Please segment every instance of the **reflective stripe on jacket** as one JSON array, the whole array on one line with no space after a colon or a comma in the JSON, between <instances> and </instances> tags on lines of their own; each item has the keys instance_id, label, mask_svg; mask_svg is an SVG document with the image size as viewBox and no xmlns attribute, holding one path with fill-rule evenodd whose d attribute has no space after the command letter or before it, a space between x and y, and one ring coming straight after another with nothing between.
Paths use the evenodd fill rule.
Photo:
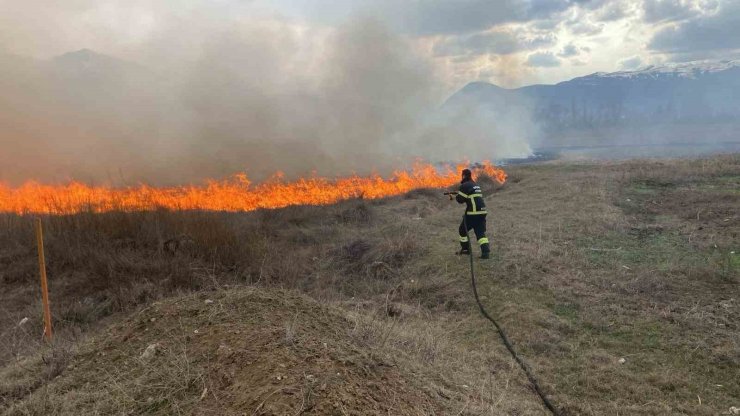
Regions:
<instances>
[{"instance_id":1,"label":"reflective stripe on jacket","mask_svg":"<svg viewBox=\"0 0 740 416\"><path fill-rule=\"evenodd\" d=\"M458 190L456 199L459 204L466 203L466 215L483 215L487 214L482 192L480 187L473 180L469 180L462 183Z\"/></svg>"}]
</instances>

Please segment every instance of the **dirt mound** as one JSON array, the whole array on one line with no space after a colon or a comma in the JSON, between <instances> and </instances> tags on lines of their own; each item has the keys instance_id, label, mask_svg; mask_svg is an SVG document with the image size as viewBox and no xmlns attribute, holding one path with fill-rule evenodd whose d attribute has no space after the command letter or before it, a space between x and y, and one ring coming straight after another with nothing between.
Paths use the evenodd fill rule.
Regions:
<instances>
[{"instance_id":1,"label":"dirt mound","mask_svg":"<svg viewBox=\"0 0 740 416\"><path fill-rule=\"evenodd\" d=\"M420 369L402 369L373 355L352 332L354 323L337 310L325 307L308 298L285 291L254 289L241 289L217 293L213 292L158 302L115 325L74 353L64 371L54 380L6 410L8 414L183 414L266 415L327 414L422 414L447 413L456 404L433 386L439 380Z\"/></svg>"}]
</instances>

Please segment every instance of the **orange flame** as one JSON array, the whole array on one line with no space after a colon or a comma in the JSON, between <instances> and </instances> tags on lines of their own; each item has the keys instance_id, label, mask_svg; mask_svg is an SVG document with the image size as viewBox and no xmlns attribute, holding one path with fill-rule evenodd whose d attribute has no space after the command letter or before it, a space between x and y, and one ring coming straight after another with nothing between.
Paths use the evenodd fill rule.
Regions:
<instances>
[{"instance_id":1,"label":"orange flame","mask_svg":"<svg viewBox=\"0 0 740 416\"><path fill-rule=\"evenodd\" d=\"M133 211L152 210L162 208L174 210L249 211L262 208L271 209L294 205L325 205L352 198L374 199L402 194L415 189L447 187L459 182L458 172L465 166L461 165L454 170L448 166L440 171L430 164L417 163L411 171L397 171L389 178L385 179L377 175L362 177L355 175L347 178L331 179L319 177L302 178L292 182L285 182L280 172L266 182L253 186L245 174L239 174L230 179L221 181L210 180L203 186L156 187L141 185L136 187L116 188L101 186L90 186L77 182L57 186L28 182L16 188L0 184L0 211L20 214L35 213L58 214L71 214L81 212ZM505 182L507 174L487 161L473 169L475 175L485 174L501 183Z\"/></svg>"}]
</instances>

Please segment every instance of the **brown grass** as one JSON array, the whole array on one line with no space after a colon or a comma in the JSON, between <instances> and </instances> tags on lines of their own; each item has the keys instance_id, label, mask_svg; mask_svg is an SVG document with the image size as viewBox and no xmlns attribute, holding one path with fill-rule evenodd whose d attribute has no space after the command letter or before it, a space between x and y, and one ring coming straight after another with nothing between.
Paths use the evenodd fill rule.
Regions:
<instances>
[{"instance_id":1,"label":"brown grass","mask_svg":"<svg viewBox=\"0 0 740 416\"><path fill-rule=\"evenodd\" d=\"M544 414L541 405L471 301L465 260L453 256L460 208L432 190L423 190L379 202L356 200L326 207L298 207L242 214L198 212L166 212L90 214L45 218L52 304L59 345L49 349L40 342L41 323L31 218L0 215L0 365L0 409L19 414L53 414L42 405L50 397L65 397L85 390L74 384L81 373L65 371L69 362L77 362L107 338L86 338L131 312L162 298L193 292L227 296L236 287L280 288L304 293L344 315L351 330L335 328L376 360L397 366L402 378L424 369L424 385L435 390L426 413L446 402L463 414ZM740 365L740 304L738 247L740 158L736 155L708 159L584 164L553 163L512 168L508 184L502 188L485 179L494 260L477 265L483 301L495 313L556 402L569 414L723 414L740 394L736 373ZM158 394L169 405L152 411L118 398L140 413L164 414L198 408L191 396L213 374L181 351L170 349L165 359L178 374L149 374L147 384L175 378L178 382ZM283 345L293 345L302 325L292 317L276 323ZM135 394L135 379L118 376L121 394ZM23 317L30 317L28 324L17 326Z\"/></svg>"}]
</instances>

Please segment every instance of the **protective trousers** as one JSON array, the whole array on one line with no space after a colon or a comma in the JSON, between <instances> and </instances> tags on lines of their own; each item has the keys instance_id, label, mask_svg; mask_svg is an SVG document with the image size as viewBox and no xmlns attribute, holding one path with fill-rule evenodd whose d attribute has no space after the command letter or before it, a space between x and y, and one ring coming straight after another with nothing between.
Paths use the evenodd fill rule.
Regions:
<instances>
[{"instance_id":1,"label":"protective trousers","mask_svg":"<svg viewBox=\"0 0 740 416\"><path fill-rule=\"evenodd\" d=\"M465 220L461 222L459 229L460 243L463 251L470 251L470 244L467 231L473 229L478 243L480 246L482 253L486 254L490 252L489 239L485 236L486 228L486 215L466 215Z\"/></svg>"}]
</instances>

